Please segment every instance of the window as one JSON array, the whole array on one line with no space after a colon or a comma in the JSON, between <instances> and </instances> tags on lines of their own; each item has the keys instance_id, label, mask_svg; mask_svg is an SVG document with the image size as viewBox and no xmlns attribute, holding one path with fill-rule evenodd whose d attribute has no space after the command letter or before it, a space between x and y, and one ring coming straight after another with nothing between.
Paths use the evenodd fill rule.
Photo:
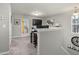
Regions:
<instances>
[{"instance_id":1,"label":"window","mask_svg":"<svg viewBox=\"0 0 79 59\"><path fill-rule=\"evenodd\" d=\"M77 33L79 33L79 15L76 15L72 16L72 32Z\"/></svg>"}]
</instances>

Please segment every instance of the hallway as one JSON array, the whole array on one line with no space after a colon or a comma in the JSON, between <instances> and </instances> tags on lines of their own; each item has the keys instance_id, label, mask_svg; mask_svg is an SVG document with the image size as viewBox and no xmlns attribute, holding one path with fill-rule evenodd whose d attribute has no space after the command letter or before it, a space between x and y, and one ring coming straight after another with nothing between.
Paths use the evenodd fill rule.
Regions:
<instances>
[{"instance_id":1,"label":"hallway","mask_svg":"<svg viewBox=\"0 0 79 59\"><path fill-rule=\"evenodd\" d=\"M18 38L12 39L9 52L10 52L10 55L36 55L36 48L34 48L32 44L30 42L30 37L21 37L23 38Z\"/></svg>"}]
</instances>

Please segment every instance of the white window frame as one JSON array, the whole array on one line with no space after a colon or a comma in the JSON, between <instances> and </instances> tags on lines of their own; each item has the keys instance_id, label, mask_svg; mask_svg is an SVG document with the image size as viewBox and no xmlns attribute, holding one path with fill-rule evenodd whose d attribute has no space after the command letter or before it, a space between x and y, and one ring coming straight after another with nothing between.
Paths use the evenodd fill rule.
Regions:
<instances>
[{"instance_id":1,"label":"white window frame","mask_svg":"<svg viewBox=\"0 0 79 59\"><path fill-rule=\"evenodd\" d=\"M72 15L71 20L71 33L75 34L79 34L79 32L73 32L73 25L77 25L79 24L74 24L73 21L74 20ZM79 15L78 16L79 18Z\"/></svg>"}]
</instances>

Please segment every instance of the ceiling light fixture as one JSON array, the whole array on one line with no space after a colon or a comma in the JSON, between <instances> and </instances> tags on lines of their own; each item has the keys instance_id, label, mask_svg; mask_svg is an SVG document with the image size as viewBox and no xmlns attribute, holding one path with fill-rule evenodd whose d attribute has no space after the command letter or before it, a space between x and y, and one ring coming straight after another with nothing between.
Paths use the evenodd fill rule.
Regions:
<instances>
[{"instance_id":1,"label":"ceiling light fixture","mask_svg":"<svg viewBox=\"0 0 79 59\"><path fill-rule=\"evenodd\" d=\"M38 11L34 11L33 13L32 11L32 15L37 16L41 16L42 14L42 13Z\"/></svg>"},{"instance_id":2,"label":"ceiling light fixture","mask_svg":"<svg viewBox=\"0 0 79 59\"><path fill-rule=\"evenodd\" d=\"M79 14L78 10L79 10L77 7L74 7L74 11L73 15L78 15Z\"/></svg>"},{"instance_id":3,"label":"ceiling light fixture","mask_svg":"<svg viewBox=\"0 0 79 59\"><path fill-rule=\"evenodd\" d=\"M76 7L74 7L73 19L78 19L79 17L79 9Z\"/></svg>"}]
</instances>

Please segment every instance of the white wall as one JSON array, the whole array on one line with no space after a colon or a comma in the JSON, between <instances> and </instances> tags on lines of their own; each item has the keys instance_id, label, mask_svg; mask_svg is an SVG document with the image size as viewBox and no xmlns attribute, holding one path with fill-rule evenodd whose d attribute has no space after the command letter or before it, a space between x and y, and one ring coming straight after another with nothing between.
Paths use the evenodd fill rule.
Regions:
<instances>
[{"instance_id":1,"label":"white wall","mask_svg":"<svg viewBox=\"0 0 79 59\"><path fill-rule=\"evenodd\" d=\"M12 17L12 37L21 37L22 34L21 29L21 24L19 25L14 25L14 20L16 19L20 19L21 20L23 15L18 14L20 15L13 14ZM32 27L32 19L36 19L38 17L27 16L27 15L23 17L25 18L23 19L28 20L28 24L26 21L27 24L25 25L28 25L28 34L30 34ZM18 29L19 27L19 31Z\"/></svg>"},{"instance_id":2,"label":"white wall","mask_svg":"<svg viewBox=\"0 0 79 59\"><path fill-rule=\"evenodd\" d=\"M47 19L48 18L44 17L42 19L42 24L45 25L47 24Z\"/></svg>"},{"instance_id":3,"label":"white wall","mask_svg":"<svg viewBox=\"0 0 79 59\"><path fill-rule=\"evenodd\" d=\"M11 15L10 12L11 14L10 4L6 4L5 2L5 4L1 3L0 5L1 9L0 7L0 53L2 53L8 51L9 51L9 37L10 39L9 34L11 35L9 31L9 20L12 20L10 19ZM3 16L3 20L1 17L1 16ZM4 20L4 15L6 18ZM1 19L2 19L2 20L1 21ZM4 25L4 26L3 27L3 25Z\"/></svg>"},{"instance_id":4,"label":"white wall","mask_svg":"<svg viewBox=\"0 0 79 59\"><path fill-rule=\"evenodd\" d=\"M11 20L12 24L12 37L19 36L21 36L21 24L17 25L14 24L15 20L17 19L21 19L21 17L19 16L12 16L12 22ZM20 23L21 23L21 22L20 21Z\"/></svg>"}]
</instances>

